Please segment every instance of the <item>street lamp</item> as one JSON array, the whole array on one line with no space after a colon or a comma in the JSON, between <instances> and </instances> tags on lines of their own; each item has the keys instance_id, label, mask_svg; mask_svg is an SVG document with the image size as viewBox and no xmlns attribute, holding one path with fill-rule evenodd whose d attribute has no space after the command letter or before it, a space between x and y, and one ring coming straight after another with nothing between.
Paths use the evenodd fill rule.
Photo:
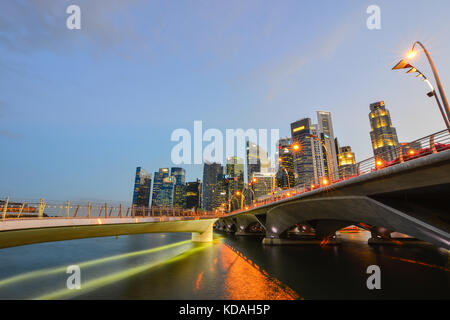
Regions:
<instances>
[{"instance_id":1,"label":"street lamp","mask_svg":"<svg viewBox=\"0 0 450 320\"><path fill-rule=\"evenodd\" d=\"M441 83L436 69L433 61L429 53L425 47L421 42L417 41L413 44L413 46L409 55L410 56L414 57L415 53L414 49L417 43L420 46L425 53L432 69L438 88L447 116L447 120L450 120L450 111L447 99Z\"/></svg>"},{"instance_id":2,"label":"street lamp","mask_svg":"<svg viewBox=\"0 0 450 320\"><path fill-rule=\"evenodd\" d=\"M437 86L441 97L442 103L444 106L445 114L447 115L445 123L449 129L450 130L449 126L450 118L450 109L448 105L447 96L446 98L444 90L442 87L441 81L440 79L433 61L428 51L425 47L420 41L416 41L413 45L410 52L409 51L408 58L410 59L414 58L416 56L416 52L414 50L417 44L420 46L427 57L429 63L433 72L434 78L436 81ZM437 95L436 97L436 101L438 101ZM440 107L441 109L441 113L443 113L442 111L442 107ZM439 101L438 104L440 105Z\"/></svg>"},{"instance_id":3,"label":"street lamp","mask_svg":"<svg viewBox=\"0 0 450 320\"><path fill-rule=\"evenodd\" d=\"M412 73L418 73L417 78L422 78L424 82L426 82L432 91L426 94L430 97L435 97L438 107L446 125L448 130L450 131L450 124L445 114L441 104L436 94L436 92L434 88L431 83L425 75L416 68L404 60L402 59L397 65L392 68L392 70L397 70L401 69L410 68L410 70L406 72L407 74ZM408 56L408 57L412 56L416 56L414 52L411 52Z\"/></svg>"}]
</instances>

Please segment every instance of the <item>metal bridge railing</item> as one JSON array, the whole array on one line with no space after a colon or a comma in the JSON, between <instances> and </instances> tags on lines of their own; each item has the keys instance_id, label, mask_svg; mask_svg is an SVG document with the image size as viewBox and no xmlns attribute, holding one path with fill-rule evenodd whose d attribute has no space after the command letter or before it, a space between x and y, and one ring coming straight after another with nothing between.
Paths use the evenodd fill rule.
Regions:
<instances>
[{"instance_id":1,"label":"metal bridge railing","mask_svg":"<svg viewBox=\"0 0 450 320\"><path fill-rule=\"evenodd\" d=\"M378 171L433 154L445 151L450 149L450 132L446 129L408 143L403 143L396 147L388 148L391 149L357 163L340 168L339 173L334 177L326 176L315 179L288 189L278 191L266 196L259 198L251 204L241 209L234 211L228 214L233 214L246 211L246 210L268 204L300 194L322 188L327 189L331 189L334 184L370 173Z\"/></svg>"},{"instance_id":2,"label":"metal bridge railing","mask_svg":"<svg viewBox=\"0 0 450 320\"><path fill-rule=\"evenodd\" d=\"M158 217L162 220L167 217L180 217L185 220L202 219L206 219L221 216L221 214L217 212L199 211L173 207L154 207L132 206L120 204L112 204L105 203L101 204L81 203L71 203L70 201L60 202L46 202L45 199L40 199L39 202L33 201L24 201L16 200L11 202L8 196L4 201L0 199L0 208L1 220L51 219L64 218L68 219L79 218L94 219L123 218L152 217Z\"/></svg>"}]
</instances>

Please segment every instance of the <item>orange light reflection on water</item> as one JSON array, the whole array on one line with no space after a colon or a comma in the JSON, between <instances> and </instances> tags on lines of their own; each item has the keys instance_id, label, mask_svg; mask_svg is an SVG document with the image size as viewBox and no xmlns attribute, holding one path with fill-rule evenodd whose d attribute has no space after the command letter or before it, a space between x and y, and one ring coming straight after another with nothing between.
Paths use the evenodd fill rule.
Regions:
<instances>
[{"instance_id":1,"label":"orange light reflection on water","mask_svg":"<svg viewBox=\"0 0 450 320\"><path fill-rule=\"evenodd\" d=\"M268 276L267 272L263 270L258 266L252 262L245 259L226 245L222 245L219 255L220 262L220 266L225 275L224 283L226 299L237 300L289 300L300 299L299 295L293 290L275 278Z\"/></svg>"}]
</instances>

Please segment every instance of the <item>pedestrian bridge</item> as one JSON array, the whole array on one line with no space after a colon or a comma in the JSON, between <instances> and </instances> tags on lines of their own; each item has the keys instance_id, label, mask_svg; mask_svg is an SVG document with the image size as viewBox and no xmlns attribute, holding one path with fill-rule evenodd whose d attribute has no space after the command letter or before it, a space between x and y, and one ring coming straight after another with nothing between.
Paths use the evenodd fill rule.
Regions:
<instances>
[{"instance_id":1,"label":"pedestrian bridge","mask_svg":"<svg viewBox=\"0 0 450 320\"><path fill-rule=\"evenodd\" d=\"M193 242L207 242L212 241L213 229L213 224L218 219L211 217L173 217L161 216L159 217L76 217L57 217L14 219L6 219L0 223L0 248L4 248L23 245L45 242L97 237L117 236L124 235L150 233L191 232Z\"/></svg>"}]
</instances>

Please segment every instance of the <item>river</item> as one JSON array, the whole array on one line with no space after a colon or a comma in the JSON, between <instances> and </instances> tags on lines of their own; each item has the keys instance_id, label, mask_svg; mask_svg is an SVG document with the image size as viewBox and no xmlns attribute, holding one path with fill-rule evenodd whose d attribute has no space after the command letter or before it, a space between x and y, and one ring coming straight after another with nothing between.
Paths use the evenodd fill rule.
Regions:
<instances>
[{"instance_id":1,"label":"river","mask_svg":"<svg viewBox=\"0 0 450 320\"><path fill-rule=\"evenodd\" d=\"M215 234L215 242L206 244L195 244L190 241L191 234L149 234L64 241L0 249L0 299L420 299L450 299L450 280L449 251L429 245L393 246L369 246L367 242L368 232L358 232L350 234L341 234L342 244L335 246L263 246L260 238ZM381 272L381 290L368 290L366 283L370 275L366 273L368 265L379 265ZM67 289L67 267L73 265L80 266L81 289Z\"/></svg>"}]
</instances>

